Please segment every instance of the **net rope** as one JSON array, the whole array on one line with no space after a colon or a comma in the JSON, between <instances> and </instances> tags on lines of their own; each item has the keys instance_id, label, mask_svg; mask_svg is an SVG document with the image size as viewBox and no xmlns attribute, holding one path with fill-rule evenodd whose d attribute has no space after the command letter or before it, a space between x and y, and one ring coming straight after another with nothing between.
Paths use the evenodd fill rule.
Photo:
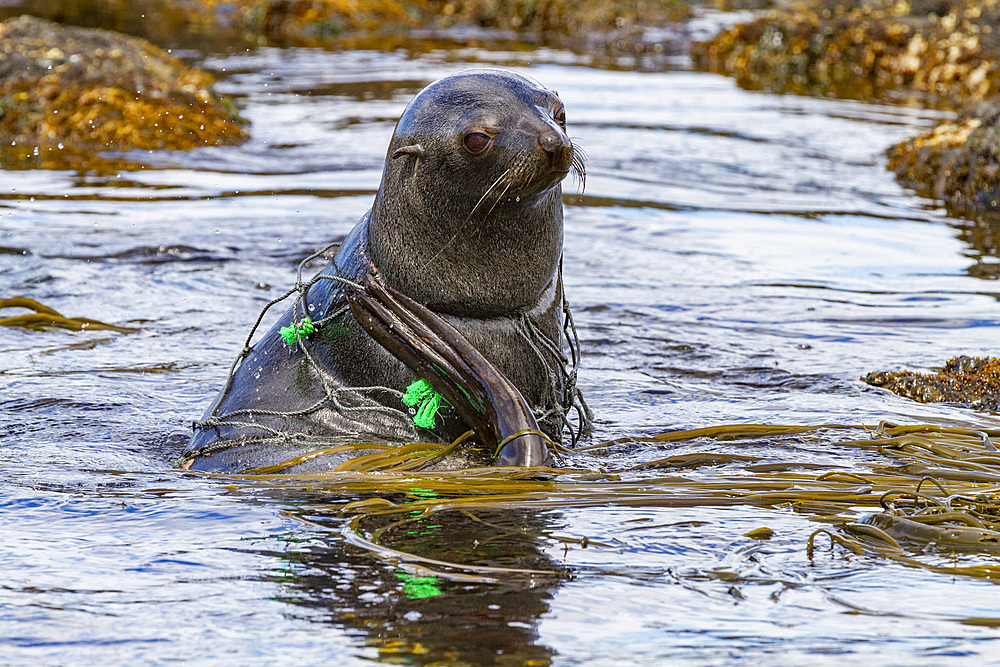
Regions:
<instances>
[{"instance_id":1,"label":"net rope","mask_svg":"<svg viewBox=\"0 0 1000 667\"><path fill-rule=\"evenodd\" d=\"M379 413L409 427L408 440L419 440L419 433L411 418L413 413L387 405L374 396L387 397L403 406L404 390L383 386L337 386L332 384L310 351L308 341L298 323L309 317L308 293L311 288L324 280L354 289L365 290L360 283L338 275L321 272L307 280L303 278L304 269L318 257L332 258L340 245L339 241L324 246L298 263L294 287L265 304L247 336L243 347L230 366L224 388L205 418L192 424L193 429L230 428L254 429L260 432L259 436L242 435L236 438L216 440L184 456L190 458L208 455L247 444L273 441L323 444L332 438L328 435L313 435L296 431L284 431L251 420L255 415L290 419L307 416L325 408L332 409L356 426L358 437L371 429L364 427ZM290 329L285 330L289 340L294 340L322 389L322 396L310 405L294 410L282 411L257 408L242 408L221 412L221 407L232 390L237 371L254 350L253 340L270 310L293 296ZM569 352L567 357L558 341L552 340L524 313L515 320L515 330L526 343L545 378L545 384L541 404L532 408L538 423L558 423L557 443L567 430L573 447L592 432L593 415L577 385L580 350L579 338L568 302L560 289L563 318L561 327ZM331 309L322 319L310 321L316 333L345 315L351 310L339 294L331 304ZM344 399L351 396L364 405L345 405Z\"/></svg>"}]
</instances>

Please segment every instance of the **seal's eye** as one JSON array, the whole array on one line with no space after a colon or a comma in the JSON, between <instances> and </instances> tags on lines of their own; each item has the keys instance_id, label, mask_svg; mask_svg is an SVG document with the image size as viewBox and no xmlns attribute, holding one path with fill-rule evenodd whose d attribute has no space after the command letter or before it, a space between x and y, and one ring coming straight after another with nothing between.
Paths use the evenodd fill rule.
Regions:
<instances>
[{"instance_id":1,"label":"seal's eye","mask_svg":"<svg viewBox=\"0 0 1000 667\"><path fill-rule=\"evenodd\" d=\"M553 117L560 126L565 130L566 124L566 118L565 109L563 106L559 106L554 112Z\"/></svg>"},{"instance_id":2,"label":"seal's eye","mask_svg":"<svg viewBox=\"0 0 1000 667\"><path fill-rule=\"evenodd\" d=\"M463 139L463 145L471 154L479 154L484 152L492 143L493 137L485 133L477 131L473 131L466 134Z\"/></svg>"}]
</instances>

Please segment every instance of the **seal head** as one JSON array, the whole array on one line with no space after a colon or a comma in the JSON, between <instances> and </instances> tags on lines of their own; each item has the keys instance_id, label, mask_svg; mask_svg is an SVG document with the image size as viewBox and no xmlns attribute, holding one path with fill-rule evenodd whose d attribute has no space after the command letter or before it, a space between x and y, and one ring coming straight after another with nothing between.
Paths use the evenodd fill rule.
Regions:
<instances>
[{"instance_id":1,"label":"seal head","mask_svg":"<svg viewBox=\"0 0 1000 667\"><path fill-rule=\"evenodd\" d=\"M467 317L492 317L525 309L536 302L557 271L562 251L563 226L560 183L575 163L573 145L565 131L565 111L559 97L528 77L502 70L474 68L432 83L414 98L401 116L389 147L384 173L369 225L369 248L372 260L390 286L438 312Z\"/></svg>"}]
</instances>

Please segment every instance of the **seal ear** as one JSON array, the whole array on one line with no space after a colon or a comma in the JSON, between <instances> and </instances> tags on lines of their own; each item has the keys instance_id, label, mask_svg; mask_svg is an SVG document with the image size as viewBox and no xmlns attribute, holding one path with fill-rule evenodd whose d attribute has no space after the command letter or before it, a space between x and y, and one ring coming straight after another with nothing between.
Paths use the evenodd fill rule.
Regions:
<instances>
[{"instance_id":1,"label":"seal ear","mask_svg":"<svg viewBox=\"0 0 1000 667\"><path fill-rule=\"evenodd\" d=\"M397 149L392 153L391 158L394 160L405 155L412 155L419 158L424 155L425 151L420 144L413 144L415 145L404 146Z\"/></svg>"}]
</instances>

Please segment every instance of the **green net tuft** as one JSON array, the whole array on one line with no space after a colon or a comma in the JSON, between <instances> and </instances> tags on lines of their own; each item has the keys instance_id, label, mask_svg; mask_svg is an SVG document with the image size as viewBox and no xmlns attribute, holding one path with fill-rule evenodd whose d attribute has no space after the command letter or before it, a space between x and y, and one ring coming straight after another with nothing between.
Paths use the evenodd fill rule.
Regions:
<instances>
[{"instance_id":1,"label":"green net tuft","mask_svg":"<svg viewBox=\"0 0 1000 667\"><path fill-rule=\"evenodd\" d=\"M325 270L308 279L303 277L303 271L310 262L321 257L332 259L340 243L332 243L299 262L294 287L265 305L249 333L243 348L231 366L223 390L206 417L192 426L196 429L236 429L237 437L212 441L184 456L189 459L215 453L250 443L280 442L322 447L330 445L331 435L285 430L283 424L309 417L322 411L334 412L343 418L345 430L337 439L355 441L372 436L372 421L388 419L408 431L406 437L411 443L423 439L415 427L433 429L440 411L449 404L429 386L413 383L405 390L382 386L343 386L329 380L313 355L314 335L342 325L342 318L349 315L349 308L341 297L336 297L317 309L326 313L315 321L307 315L311 310L308 299L310 289L325 282L334 290L343 284L359 290L363 287L353 280ZM317 390L317 399L302 408L284 411L245 407L225 411L221 409L233 387L237 369L254 351L253 340L270 308L293 297L289 324L278 331L291 352L301 352ZM564 353L561 341L552 339L524 313L515 323L518 334L525 340L535 359L537 371L547 380L540 404L532 406L536 419L556 433L556 443L564 430L570 433L570 446L574 446L592 430L592 414L576 384L579 359L579 341L568 303L562 296L563 315L562 332L568 347L569 357ZM411 407L419 405L415 415L390 405L399 400Z\"/></svg>"},{"instance_id":2,"label":"green net tuft","mask_svg":"<svg viewBox=\"0 0 1000 667\"><path fill-rule=\"evenodd\" d=\"M279 330L280 335L288 348L290 353L294 353L298 351L298 340L306 337L315 332L315 327L311 319L307 316L302 319L299 323L294 323Z\"/></svg>"},{"instance_id":3,"label":"green net tuft","mask_svg":"<svg viewBox=\"0 0 1000 667\"><path fill-rule=\"evenodd\" d=\"M418 406L412 422L418 427L432 429L436 426L435 417L441 405L442 401L447 402L439 393L435 391L428 381L424 379L419 379L408 386L406 391L401 398L402 402L411 408Z\"/></svg>"}]
</instances>

